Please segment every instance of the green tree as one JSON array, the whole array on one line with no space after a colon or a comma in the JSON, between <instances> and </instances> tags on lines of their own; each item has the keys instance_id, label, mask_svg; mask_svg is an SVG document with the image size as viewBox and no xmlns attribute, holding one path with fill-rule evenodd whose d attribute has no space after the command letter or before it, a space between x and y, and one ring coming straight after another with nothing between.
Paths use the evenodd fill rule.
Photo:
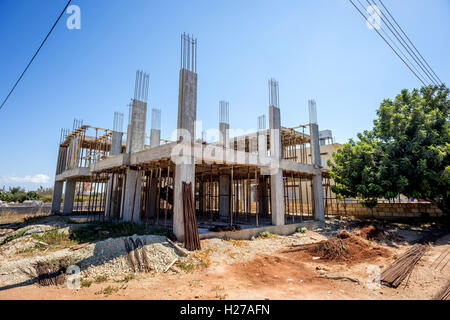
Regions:
<instances>
[{"instance_id":1,"label":"green tree","mask_svg":"<svg viewBox=\"0 0 450 320\"><path fill-rule=\"evenodd\" d=\"M391 181L397 182L391 184L387 190L392 194L402 194L408 197L428 200L435 203L445 210L449 209L450 193L450 133L449 114L450 108L449 89L443 85L423 87L419 90L415 89L411 92L404 90L392 101L387 99L382 102L377 112L378 117L374 122L375 127L373 131L375 139L381 142L384 152L384 157L378 169L385 174L389 174Z\"/></svg>"},{"instance_id":2,"label":"green tree","mask_svg":"<svg viewBox=\"0 0 450 320\"><path fill-rule=\"evenodd\" d=\"M377 204L377 198L384 196L384 189L377 173L377 164L381 156L382 151L377 142L370 137L370 133L366 132L363 134L358 134L359 141L356 142L352 139L333 155L333 161L327 162L331 168L331 176L335 182L335 185L331 187L333 192L342 197L360 199L362 204L367 207L372 208Z\"/></svg>"},{"instance_id":3,"label":"green tree","mask_svg":"<svg viewBox=\"0 0 450 320\"><path fill-rule=\"evenodd\" d=\"M358 135L359 141L355 142L351 139L342 150L337 151L329 163L331 174L337 185L332 190L340 196L358 198L370 205L376 205L376 198L393 198L401 194L410 197L429 200L447 212L450 207L450 136L449 113L450 107L449 90L445 85L423 87L419 90L415 89L411 92L405 89L394 100L386 99L382 102L378 111L373 130Z\"/></svg>"}]
</instances>

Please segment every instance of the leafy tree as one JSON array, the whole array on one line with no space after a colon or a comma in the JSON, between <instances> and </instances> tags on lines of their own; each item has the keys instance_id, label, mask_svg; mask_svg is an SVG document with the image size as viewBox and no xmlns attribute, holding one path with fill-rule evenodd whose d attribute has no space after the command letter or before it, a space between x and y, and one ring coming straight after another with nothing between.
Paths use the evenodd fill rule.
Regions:
<instances>
[{"instance_id":1,"label":"leafy tree","mask_svg":"<svg viewBox=\"0 0 450 320\"><path fill-rule=\"evenodd\" d=\"M10 202L17 202L22 203L26 200L40 200L40 196L37 192L33 191L26 192L23 188L17 187L10 187L8 191L7 190L6 192L4 188L0 190L0 199L1 201Z\"/></svg>"},{"instance_id":2,"label":"leafy tree","mask_svg":"<svg viewBox=\"0 0 450 320\"><path fill-rule=\"evenodd\" d=\"M377 112L378 118L374 122L374 135L377 140L381 141L385 156L379 166L379 170L390 175L391 179L396 181L387 190L392 194L402 194L408 197L428 200L437 204L443 209L447 210L450 206L450 133L449 114L450 108L449 89L443 85L423 87L419 90L415 89L411 92L404 90L392 101L388 99L384 100Z\"/></svg>"},{"instance_id":3,"label":"leafy tree","mask_svg":"<svg viewBox=\"0 0 450 320\"><path fill-rule=\"evenodd\" d=\"M374 122L374 129L358 135L359 141L355 142L351 139L342 150L337 151L329 163L331 175L337 184L332 190L340 196L360 198L363 203L368 202L369 206L376 205L376 198L393 198L401 194L410 197L428 200L438 205L446 212L450 207L450 136L449 113L450 108L449 89L443 85L423 87L419 90L415 89L411 92L405 89L393 101L386 99L382 102L377 112L378 117Z\"/></svg>"},{"instance_id":4,"label":"leafy tree","mask_svg":"<svg viewBox=\"0 0 450 320\"><path fill-rule=\"evenodd\" d=\"M347 198L358 198L365 207L373 208L377 203L377 198L384 196L384 189L377 173L377 164L381 156L381 149L377 142L369 137L369 133L365 132L364 134L358 134L359 141L355 142L352 139L333 155L333 163L329 160L328 164L332 169L330 173L336 185L332 186L332 191L339 196Z\"/></svg>"}]
</instances>

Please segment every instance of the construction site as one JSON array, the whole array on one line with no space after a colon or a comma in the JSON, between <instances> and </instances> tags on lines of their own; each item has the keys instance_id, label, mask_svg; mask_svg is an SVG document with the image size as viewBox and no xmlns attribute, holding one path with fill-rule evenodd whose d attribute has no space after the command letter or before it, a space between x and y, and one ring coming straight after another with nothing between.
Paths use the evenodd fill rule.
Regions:
<instances>
[{"instance_id":1,"label":"construction site","mask_svg":"<svg viewBox=\"0 0 450 320\"><path fill-rule=\"evenodd\" d=\"M152 109L150 131L147 127L147 102L149 94L149 75L141 71L137 71L134 95L132 100L126 133L122 132L123 114L115 112L113 129L104 129L82 124L80 120L74 120L73 131L63 130L59 147L52 207L52 213L68 215L75 213L85 213L98 219L170 226L178 240L184 240L184 229L182 183L191 184L199 230L203 233L214 228L228 230L275 226L280 231L284 225L299 223L305 220L324 221L325 208L334 204L325 162L321 156L321 147L332 144L331 130L319 131L315 100L309 100L310 121L294 128L282 127L279 100L279 83L273 79L268 81L269 99L268 103L269 125L267 129L265 115L258 117L258 131L244 136L230 137L229 105L227 101L219 101L218 141L207 143L204 134L195 132L197 117L197 40L185 34L181 39L181 66L179 76L177 141L161 140L161 110ZM82 203L74 199L89 194L89 201ZM64 201L61 209L63 190Z\"/></svg>"},{"instance_id":2,"label":"construction site","mask_svg":"<svg viewBox=\"0 0 450 320\"><path fill-rule=\"evenodd\" d=\"M282 126L279 83L274 79L268 79L268 127L265 114L254 119L258 126L257 131L233 136L229 116L232 109L227 101L218 99L218 127L212 130L197 132L197 50L197 39L183 33L180 40L180 60L177 129L174 140L162 139L161 115L165 110L147 108L151 97L150 76L143 71L136 71L135 86L124 131L124 113L113 112L113 128L100 128L75 119L71 130L62 128L58 146L51 212L27 216L20 221L7 221L6 208L2 209L0 229L0 299L262 299L450 299L449 282L450 242L448 224L439 209L430 203L382 200L375 211L364 208L351 199L339 198L330 190L333 184L326 161L343 145L335 142L331 130L319 130L315 99L305 102L310 119L298 119L298 127ZM148 117L152 126L146 126Z\"/></svg>"}]
</instances>

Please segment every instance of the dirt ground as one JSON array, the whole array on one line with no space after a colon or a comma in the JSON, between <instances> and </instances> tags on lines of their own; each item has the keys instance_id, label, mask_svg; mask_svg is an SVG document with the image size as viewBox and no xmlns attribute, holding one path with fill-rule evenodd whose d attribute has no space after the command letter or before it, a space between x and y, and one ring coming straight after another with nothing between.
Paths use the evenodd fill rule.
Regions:
<instances>
[{"instance_id":1,"label":"dirt ground","mask_svg":"<svg viewBox=\"0 0 450 320\"><path fill-rule=\"evenodd\" d=\"M40 287L36 284L0 290L0 299L200 299L259 299L263 300L316 299L435 299L450 283L450 263L436 267L433 264L440 255L450 249L450 235L446 235L431 245L412 273L408 281L396 289L382 285L370 290L366 283L369 276L367 269L370 266L377 266L382 270L388 266L412 245L404 240L388 241L369 241L361 238L368 253L346 261L328 261L320 259L303 250L290 252L294 246L318 242L327 239L329 235L311 231L287 236L281 236L243 241L212 239L201 241L202 251L197 254L205 257L203 265L192 268L172 267L167 273L149 274L136 274L133 279L119 283L111 279L76 290L61 286ZM345 276L359 282L322 278L325 276Z\"/></svg>"}]
</instances>

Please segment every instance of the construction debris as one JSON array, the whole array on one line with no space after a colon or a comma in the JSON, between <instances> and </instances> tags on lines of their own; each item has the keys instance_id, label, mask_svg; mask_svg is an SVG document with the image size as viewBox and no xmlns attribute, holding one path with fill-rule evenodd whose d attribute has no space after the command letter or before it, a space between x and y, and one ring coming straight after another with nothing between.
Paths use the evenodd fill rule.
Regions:
<instances>
[{"instance_id":1,"label":"construction debris","mask_svg":"<svg viewBox=\"0 0 450 320\"><path fill-rule=\"evenodd\" d=\"M126 250L128 255L129 261L134 272L140 271L141 272L148 272L152 270L149 264L147 256L145 251L143 248L145 244L140 238L137 238L135 242L132 237L124 238L124 242Z\"/></svg>"},{"instance_id":2,"label":"construction debris","mask_svg":"<svg viewBox=\"0 0 450 320\"><path fill-rule=\"evenodd\" d=\"M164 271L166 273L178 260L178 258L175 258L167 267Z\"/></svg>"},{"instance_id":3,"label":"construction debris","mask_svg":"<svg viewBox=\"0 0 450 320\"><path fill-rule=\"evenodd\" d=\"M436 258L431 265L435 269L441 268L440 269L441 272L446 266L450 260L450 255L449 257L450 252L450 248L446 249L448 250L442 252L439 256L440 257Z\"/></svg>"},{"instance_id":4,"label":"construction debris","mask_svg":"<svg viewBox=\"0 0 450 320\"><path fill-rule=\"evenodd\" d=\"M411 273L415 266L421 258L428 248L424 245L416 244L400 257L386 269L382 272L380 280L382 284L392 287L397 288Z\"/></svg>"},{"instance_id":5,"label":"construction debris","mask_svg":"<svg viewBox=\"0 0 450 320\"><path fill-rule=\"evenodd\" d=\"M79 250L86 247L92 243L82 243L84 244L75 245L70 247L70 249L74 251Z\"/></svg>"},{"instance_id":6,"label":"construction debris","mask_svg":"<svg viewBox=\"0 0 450 320\"><path fill-rule=\"evenodd\" d=\"M166 238L166 241L173 246L176 251L181 255L185 257L187 257L189 254L186 250L179 246L168 238Z\"/></svg>"},{"instance_id":7,"label":"construction debris","mask_svg":"<svg viewBox=\"0 0 450 320\"><path fill-rule=\"evenodd\" d=\"M321 241L317 243L294 245L288 250L283 252L287 253L304 252L312 257L313 261L320 257L320 260L342 262L353 263L357 263L368 259L372 259L378 256L387 256L389 252L385 249L376 245L374 245L356 235L349 233L344 230L340 232L337 236L328 240Z\"/></svg>"},{"instance_id":8,"label":"construction debris","mask_svg":"<svg viewBox=\"0 0 450 320\"><path fill-rule=\"evenodd\" d=\"M198 231L195 209L193 196L192 185L191 183L187 184L183 181L183 188L182 192L183 200L184 227L185 235L185 246L188 250L192 251L201 249L200 241Z\"/></svg>"}]
</instances>

